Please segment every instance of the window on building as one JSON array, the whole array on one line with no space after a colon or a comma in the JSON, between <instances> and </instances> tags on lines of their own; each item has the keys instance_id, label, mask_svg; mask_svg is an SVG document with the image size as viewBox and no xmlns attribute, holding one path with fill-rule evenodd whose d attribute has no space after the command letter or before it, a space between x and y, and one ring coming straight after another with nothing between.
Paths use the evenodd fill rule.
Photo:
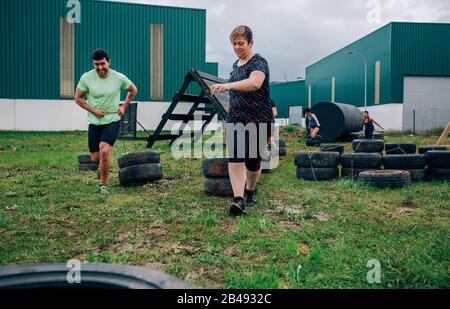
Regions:
<instances>
[{"instance_id":1,"label":"window on building","mask_svg":"<svg viewBox=\"0 0 450 309\"><path fill-rule=\"evenodd\" d=\"M162 101L164 97L164 34L164 28L162 24L151 24L150 27L150 58L151 56L150 63L150 99Z\"/></svg>"},{"instance_id":2,"label":"window on building","mask_svg":"<svg viewBox=\"0 0 450 309\"><path fill-rule=\"evenodd\" d=\"M381 62L379 61L378 60L375 64L375 90L374 103L375 105L379 105L380 103L380 68Z\"/></svg>"},{"instance_id":3,"label":"window on building","mask_svg":"<svg viewBox=\"0 0 450 309\"><path fill-rule=\"evenodd\" d=\"M60 20L60 97L73 97L75 88L74 83L74 51L75 23L68 23L65 17L61 17Z\"/></svg>"}]
</instances>

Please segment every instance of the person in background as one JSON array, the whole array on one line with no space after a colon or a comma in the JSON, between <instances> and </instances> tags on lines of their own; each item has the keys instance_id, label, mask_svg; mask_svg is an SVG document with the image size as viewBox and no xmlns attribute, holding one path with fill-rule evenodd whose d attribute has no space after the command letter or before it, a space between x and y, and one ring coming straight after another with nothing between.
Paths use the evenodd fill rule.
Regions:
<instances>
[{"instance_id":1,"label":"person in background","mask_svg":"<svg viewBox=\"0 0 450 309\"><path fill-rule=\"evenodd\" d=\"M368 139L373 139L373 135L374 129L375 129L374 124L378 126L381 130L384 130L384 128L374 120L374 119L369 116L369 112L367 111L365 111L363 116L364 124L365 138Z\"/></svg>"}]
</instances>

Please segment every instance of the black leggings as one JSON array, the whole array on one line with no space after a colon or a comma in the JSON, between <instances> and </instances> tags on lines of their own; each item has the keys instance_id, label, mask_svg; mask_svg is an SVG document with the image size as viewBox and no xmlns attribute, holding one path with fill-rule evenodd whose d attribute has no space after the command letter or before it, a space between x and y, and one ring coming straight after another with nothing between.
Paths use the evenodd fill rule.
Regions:
<instances>
[{"instance_id":1,"label":"black leggings","mask_svg":"<svg viewBox=\"0 0 450 309\"><path fill-rule=\"evenodd\" d=\"M373 135L374 129L373 127L368 127L370 128L365 128L365 138L368 139L373 139Z\"/></svg>"},{"instance_id":2,"label":"black leggings","mask_svg":"<svg viewBox=\"0 0 450 309\"><path fill-rule=\"evenodd\" d=\"M261 124L250 123L246 125L233 118L227 120L227 143L229 151L229 163L244 163L248 171L255 172L259 171L261 167L261 152L265 150L268 142L272 134L272 123L259 123Z\"/></svg>"}]
</instances>

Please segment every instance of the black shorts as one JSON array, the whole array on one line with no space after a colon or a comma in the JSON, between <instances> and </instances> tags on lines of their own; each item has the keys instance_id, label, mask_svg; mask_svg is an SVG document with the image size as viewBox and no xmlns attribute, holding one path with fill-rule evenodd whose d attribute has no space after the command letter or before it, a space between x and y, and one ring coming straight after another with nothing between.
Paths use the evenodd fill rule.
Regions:
<instances>
[{"instance_id":1,"label":"black shorts","mask_svg":"<svg viewBox=\"0 0 450 309\"><path fill-rule=\"evenodd\" d=\"M113 146L118 137L120 130L120 120L106 125L99 125L99 126L91 124L89 126L88 133L88 137L89 149L91 153L95 153L100 151L100 143L103 142L107 143L112 146Z\"/></svg>"},{"instance_id":2,"label":"black shorts","mask_svg":"<svg viewBox=\"0 0 450 309\"><path fill-rule=\"evenodd\" d=\"M258 124L254 123L245 124L234 118L230 117L227 120L227 126L226 130L227 134L227 139L229 162L234 163L246 163L247 168L252 171L259 170L261 159L261 153L266 149L268 141L272 135L272 131L274 127L271 123L262 123Z\"/></svg>"}]
</instances>

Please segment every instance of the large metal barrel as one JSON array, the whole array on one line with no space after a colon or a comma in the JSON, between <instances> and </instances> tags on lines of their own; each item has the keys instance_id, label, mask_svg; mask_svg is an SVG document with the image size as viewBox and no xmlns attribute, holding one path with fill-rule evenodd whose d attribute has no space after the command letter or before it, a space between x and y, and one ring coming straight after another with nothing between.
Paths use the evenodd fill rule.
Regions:
<instances>
[{"instance_id":1,"label":"large metal barrel","mask_svg":"<svg viewBox=\"0 0 450 309\"><path fill-rule=\"evenodd\" d=\"M361 131L363 126L362 112L356 107L352 105L346 104L327 102L322 102L312 106L312 111L317 117L321 125L319 135L322 135L324 142L333 142L342 139L352 132Z\"/></svg>"}]
</instances>

